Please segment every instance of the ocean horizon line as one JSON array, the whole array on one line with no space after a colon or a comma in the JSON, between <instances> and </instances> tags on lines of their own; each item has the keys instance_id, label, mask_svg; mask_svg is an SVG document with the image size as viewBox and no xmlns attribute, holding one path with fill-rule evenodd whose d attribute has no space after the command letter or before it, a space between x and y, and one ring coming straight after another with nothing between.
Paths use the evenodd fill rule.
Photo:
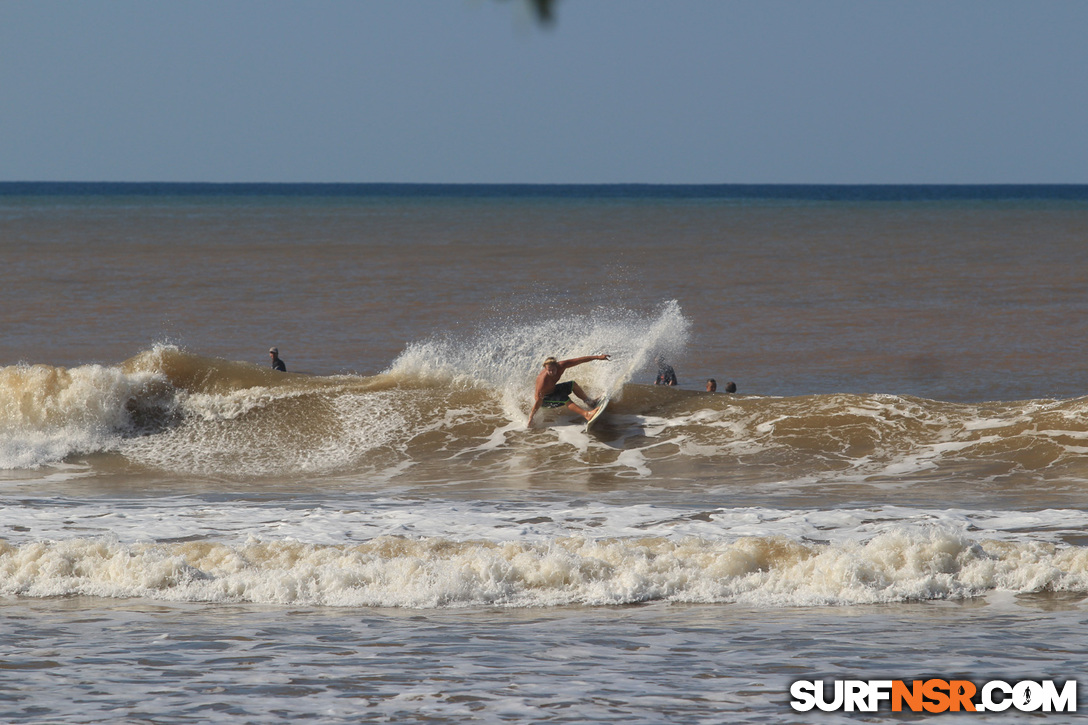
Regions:
<instances>
[{"instance_id":1,"label":"ocean horizon line","mask_svg":"<svg viewBox=\"0 0 1088 725\"><path fill-rule=\"evenodd\" d=\"M0 196L191 196L400 197L500 198L504 197L587 198L663 198L688 199L707 198L738 199L753 198L846 201L1002 200L1031 199L1088 200L1088 184L737 184L583 183L477 183L379 182L170 182L0 181Z\"/></svg>"}]
</instances>

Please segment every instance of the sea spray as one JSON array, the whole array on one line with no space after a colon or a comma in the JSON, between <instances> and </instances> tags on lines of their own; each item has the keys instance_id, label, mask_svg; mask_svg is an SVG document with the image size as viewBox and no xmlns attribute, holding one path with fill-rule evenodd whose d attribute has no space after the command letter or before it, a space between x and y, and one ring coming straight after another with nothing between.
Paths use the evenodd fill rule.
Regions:
<instances>
[{"instance_id":1,"label":"sea spray","mask_svg":"<svg viewBox=\"0 0 1088 725\"><path fill-rule=\"evenodd\" d=\"M606 353L612 356L612 364L582 366L565 377L577 379L590 396L619 391L661 353L673 357L682 352L688 338L690 324L675 299L664 303L656 313L648 314L622 309L600 307L592 310L538 320L512 319L494 320L486 327L464 335L445 334L412 344L394 361L388 373L405 378L458 385L483 387L497 391L503 411L513 420L525 418L534 379L545 357L567 358Z\"/></svg>"}]
</instances>

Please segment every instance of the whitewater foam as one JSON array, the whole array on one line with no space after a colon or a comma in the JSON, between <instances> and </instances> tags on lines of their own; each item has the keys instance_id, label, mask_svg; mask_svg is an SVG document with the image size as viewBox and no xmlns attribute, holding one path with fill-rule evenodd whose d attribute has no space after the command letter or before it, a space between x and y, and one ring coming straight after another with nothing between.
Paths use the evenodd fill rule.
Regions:
<instances>
[{"instance_id":1,"label":"whitewater foam","mask_svg":"<svg viewBox=\"0 0 1088 725\"><path fill-rule=\"evenodd\" d=\"M979 541L939 529L885 531L867 541L812 544L780 537L736 537L726 540L651 537L607 539L578 536L535 541L492 541L382 536L357 545L321 545L291 540L251 541L234 545L212 542L165 544L125 544L109 539L72 539L12 546L0 541L0 590L1 594L40 597L76 595L161 598L170 600L342 606L386 606L420 608L493 605L517 607L536 606L626 604L651 601L707 603L732 602L761 607L863 604L978 597L992 592L1088 591L1088 549L1035 542Z\"/></svg>"},{"instance_id":2,"label":"whitewater foam","mask_svg":"<svg viewBox=\"0 0 1088 725\"><path fill-rule=\"evenodd\" d=\"M930 510L891 506L864 509L782 510L763 508L711 508L567 501L498 502L401 499L353 494L339 506L299 507L254 499L205 503L186 498L159 498L154 508L127 501L44 499L29 508L24 500L0 501L0 518L6 525L0 544L0 594L40 597L80 594L111 597L151 597L171 600L414 607L500 605L616 604L660 600L678 602L737 602L755 606L850 604L975 597L994 592L1088 591L1088 548L1071 544L1088 525L1088 513L1079 510L1007 511Z\"/></svg>"},{"instance_id":3,"label":"whitewater foam","mask_svg":"<svg viewBox=\"0 0 1088 725\"><path fill-rule=\"evenodd\" d=\"M163 375L152 372L127 373L118 368L92 365L68 369L43 365L17 365L0 368L0 469L27 469L62 460L68 456L116 449L123 437L139 429L139 414L152 406L166 412L172 405Z\"/></svg>"},{"instance_id":4,"label":"whitewater foam","mask_svg":"<svg viewBox=\"0 0 1088 725\"><path fill-rule=\"evenodd\" d=\"M230 474L244 476L276 475L286 472L329 472L357 463L370 452L406 438L409 427L405 414L396 411L405 396L393 390L354 394L342 392L328 397L282 390L273 394L263 389L251 389L225 399L206 400L204 396L181 396L179 407L187 416L185 422L155 435L124 440L117 448L131 461L177 473L203 475Z\"/></svg>"}]
</instances>

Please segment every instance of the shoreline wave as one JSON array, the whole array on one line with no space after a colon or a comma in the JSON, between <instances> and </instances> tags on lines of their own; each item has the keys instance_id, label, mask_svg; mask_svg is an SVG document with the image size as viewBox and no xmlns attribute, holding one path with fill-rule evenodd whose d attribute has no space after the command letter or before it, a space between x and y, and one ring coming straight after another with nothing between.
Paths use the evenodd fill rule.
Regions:
<instances>
[{"instance_id":1,"label":"shoreline wave","mask_svg":"<svg viewBox=\"0 0 1088 725\"><path fill-rule=\"evenodd\" d=\"M623 605L657 601L676 603L734 603L760 607L825 606L968 599L993 593L1088 592L1088 548L1029 541L978 541L939 529L895 529L863 542L811 543L776 536L717 541L688 537L674 540L660 537L600 539L575 536L538 541L460 541L442 537L410 538L385 535L357 545L319 545L291 540L253 541L236 545L202 541L166 544L124 544L108 538L33 542L13 547L0 540L0 595L27 597L89 596L231 603L303 604L320 606L434 608L485 606L526 607L586 605Z\"/></svg>"}]
</instances>

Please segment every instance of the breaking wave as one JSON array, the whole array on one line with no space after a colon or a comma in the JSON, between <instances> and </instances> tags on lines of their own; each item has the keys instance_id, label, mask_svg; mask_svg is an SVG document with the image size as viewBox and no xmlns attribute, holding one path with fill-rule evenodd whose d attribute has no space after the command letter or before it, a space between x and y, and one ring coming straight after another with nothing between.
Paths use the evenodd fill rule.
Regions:
<instances>
[{"instance_id":1,"label":"breaking wave","mask_svg":"<svg viewBox=\"0 0 1088 725\"><path fill-rule=\"evenodd\" d=\"M939 476L947 480L993 481L1026 473L1036 477L1088 482L1088 398L959 404L888 394L819 395L782 398L714 394L630 382L647 373L656 355L682 352L689 324L674 301L652 314L600 310L554 322L493 322L490 328L411 343L386 371L376 375L315 376L279 373L251 364L206 357L168 346L158 346L116 366L89 365L67 369L40 364L0 367L0 469L17 470L64 464L157 470L165 475L252 478L299 475L361 475L369 480L394 480L410 471L411 481L510 481L530 475L560 478L581 471L619 482L636 478L701 484L733 479L754 481L914 479ZM608 351L614 360L581 365L570 372L592 395L612 391L614 403L592 437L566 413L553 414L540 429L525 430L533 379L544 356L575 356Z\"/></svg>"}]
</instances>

